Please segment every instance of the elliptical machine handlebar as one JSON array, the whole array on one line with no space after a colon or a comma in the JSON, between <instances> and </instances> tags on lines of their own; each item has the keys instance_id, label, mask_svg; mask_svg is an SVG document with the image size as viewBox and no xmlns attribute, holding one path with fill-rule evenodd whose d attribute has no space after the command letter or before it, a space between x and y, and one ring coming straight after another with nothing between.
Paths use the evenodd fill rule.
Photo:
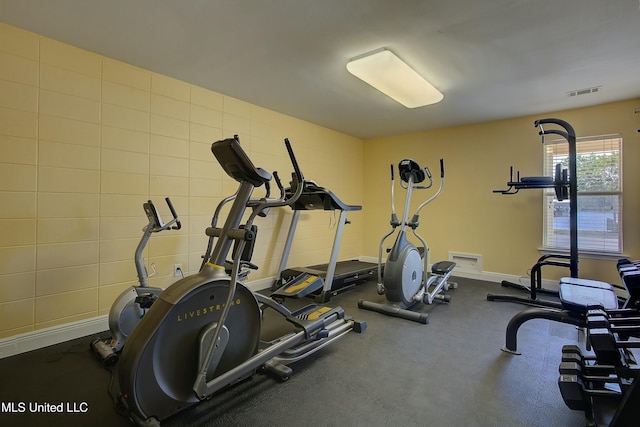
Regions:
<instances>
[{"instance_id":1,"label":"elliptical machine handlebar","mask_svg":"<svg viewBox=\"0 0 640 427\"><path fill-rule=\"evenodd\" d=\"M441 171L440 178L440 184L438 189L436 193L428 199L421 204L419 206L414 215L413 221L417 222L417 219L422 208L423 208L428 204L434 200L440 195L442 191L444 186L445 176L444 160L442 157L440 160L440 167Z\"/></svg>"},{"instance_id":2,"label":"elliptical machine handlebar","mask_svg":"<svg viewBox=\"0 0 640 427\"><path fill-rule=\"evenodd\" d=\"M254 212L251 217L248 223L252 221L254 217L264 210L274 207L291 206L298 200L302 193L304 188L304 178L288 138L285 138L284 141L291 163L294 169L292 175L292 179L296 182L291 187L295 187L295 191L288 197L286 196L286 192L278 175L277 171L273 171L273 176L280 191L280 197L276 199L270 199L268 198L260 199L254 208Z\"/></svg>"},{"instance_id":3,"label":"elliptical machine handlebar","mask_svg":"<svg viewBox=\"0 0 640 427\"><path fill-rule=\"evenodd\" d=\"M390 163L391 177L391 209L392 213L390 223L392 227L392 231L388 234L391 234L395 228L400 225L396 212L395 207L395 201L394 190L395 186L394 169L394 165Z\"/></svg>"},{"instance_id":4,"label":"elliptical machine handlebar","mask_svg":"<svg viewBox=\"0 0 640 427\"><path fill-rule=\"evenodd\" d=\"M294 168L294 171L299 182L303 183L304 179L304 178L302 173L297 162L296 158L288 138L285 138L284 141L286 147L292 164Z\"/></svg>"},{"instance_id":5,"label":"elliptical machine handlebar","mask_svg":"<svg viewBox=\"0 0 640 427\"><path fill-rule=\"evenodd\" d=\"M274 179L280 191L280 198L283 199L286 197L285 189L284 188L280 179L277 171L274 171L273 173Z\"/></svg>"}]
</instances>

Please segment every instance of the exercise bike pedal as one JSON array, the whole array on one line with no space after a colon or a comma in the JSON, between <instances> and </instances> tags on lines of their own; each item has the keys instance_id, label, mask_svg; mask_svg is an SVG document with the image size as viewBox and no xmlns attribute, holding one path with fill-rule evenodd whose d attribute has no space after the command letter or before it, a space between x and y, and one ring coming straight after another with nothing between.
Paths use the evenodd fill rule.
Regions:
<instances>
[{"instance_id":1,"label":"exercise bike pedal","mask_svg":"<svg viewBox=\"0 0 640 427\"><path fill-rule=\"evenodd\" d=\"M135 302L143 309L149 309L153 304L157 298L157 296L151 293L146 293L135 298Z\"/></svg>"},{"instance_id":2,"label":"exercise bike pedal","mask_svg":"<svg viewBox=\"0 0 640 427\"><path fill-rule=\"evenodd\" d=\"M109 367L115 365L119 359L119 355L114 351L110 343L112 339L106 339L108 340L98 338L90 343L90 347L98 356L102 362L105 367Z\"/></svg>"},{"instance_id":3,"label":"exercise bike pedal","mask_svg":"<svg viewBox=\"0 0 640 427\"><path fill-rule=\"evenodd\" d=\"M324 285L324 281L321 277L302 272L301 274L288 281L270 295L273 298L302 298L321 289Z\"/></svg>"}]
</instances>

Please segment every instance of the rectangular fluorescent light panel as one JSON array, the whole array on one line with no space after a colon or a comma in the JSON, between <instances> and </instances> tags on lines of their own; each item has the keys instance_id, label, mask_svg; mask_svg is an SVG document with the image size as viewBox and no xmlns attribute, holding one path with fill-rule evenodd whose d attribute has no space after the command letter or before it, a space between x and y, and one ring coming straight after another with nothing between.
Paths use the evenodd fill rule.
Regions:
<instances>
[{"instance_id":1,"label":"rectangular fluorescent light panel","mask_svg":"<svg viewBox=\"0 0 640 427\"><path fill-rule=\"evenodd\" d=\"M389 50L383 48L352 60L347 65L347 70L352 74L401 104L408 108L414 108L437 103L443 99L443 94Z\"/></svg>"}]
</instances>

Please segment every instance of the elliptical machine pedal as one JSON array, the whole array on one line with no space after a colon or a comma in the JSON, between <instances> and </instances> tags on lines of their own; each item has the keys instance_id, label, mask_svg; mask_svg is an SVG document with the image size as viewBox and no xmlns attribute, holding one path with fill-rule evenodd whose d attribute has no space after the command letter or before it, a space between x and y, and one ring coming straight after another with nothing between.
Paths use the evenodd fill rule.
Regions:
<instances>
[{"instance_id":1,"label":"elliptical machine pedal","mask_svg":"<svg viewBox=\"0 0 640 427\"><path fill-rule=\"evenodd\" d=\"M302 273L288 281L279 288L273 292L270 297L283 300L286 298L303 298L323 288L324 284L324 281L321 277L307 273Z\"/></svg>"}]
</instances>

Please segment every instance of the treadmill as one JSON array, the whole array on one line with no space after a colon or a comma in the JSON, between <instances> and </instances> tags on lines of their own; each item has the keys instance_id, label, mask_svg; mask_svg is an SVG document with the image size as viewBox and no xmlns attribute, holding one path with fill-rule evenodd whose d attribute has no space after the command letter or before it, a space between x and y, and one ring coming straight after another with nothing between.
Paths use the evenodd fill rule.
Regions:
<instances>
[{"instance_id":1,"label":"treadmill","mask_svg":"<svg viewBox=\"0 0 640 427\"><path fill-rule=\"evenodd\" d=\"M324 282L323 287L309 294L318 302L325 303L333 296L373 277L377 272L377 264L355 260L337 261L338 254L345 224L349 223L346 212L362 210L362 205L347 205L328 189L319 186L312 181L304 181L305 187L300 197L291 207L294 212L288 233L277 275L272 290L276 290L288 282L304 274L320 277ZM323 210L340 211L337 227L329 262L328 263L305 267L286 268L300 213L304 210ZM286 192L294 192L295 188L287 188Z\"/></svg>"}]
</instances>

